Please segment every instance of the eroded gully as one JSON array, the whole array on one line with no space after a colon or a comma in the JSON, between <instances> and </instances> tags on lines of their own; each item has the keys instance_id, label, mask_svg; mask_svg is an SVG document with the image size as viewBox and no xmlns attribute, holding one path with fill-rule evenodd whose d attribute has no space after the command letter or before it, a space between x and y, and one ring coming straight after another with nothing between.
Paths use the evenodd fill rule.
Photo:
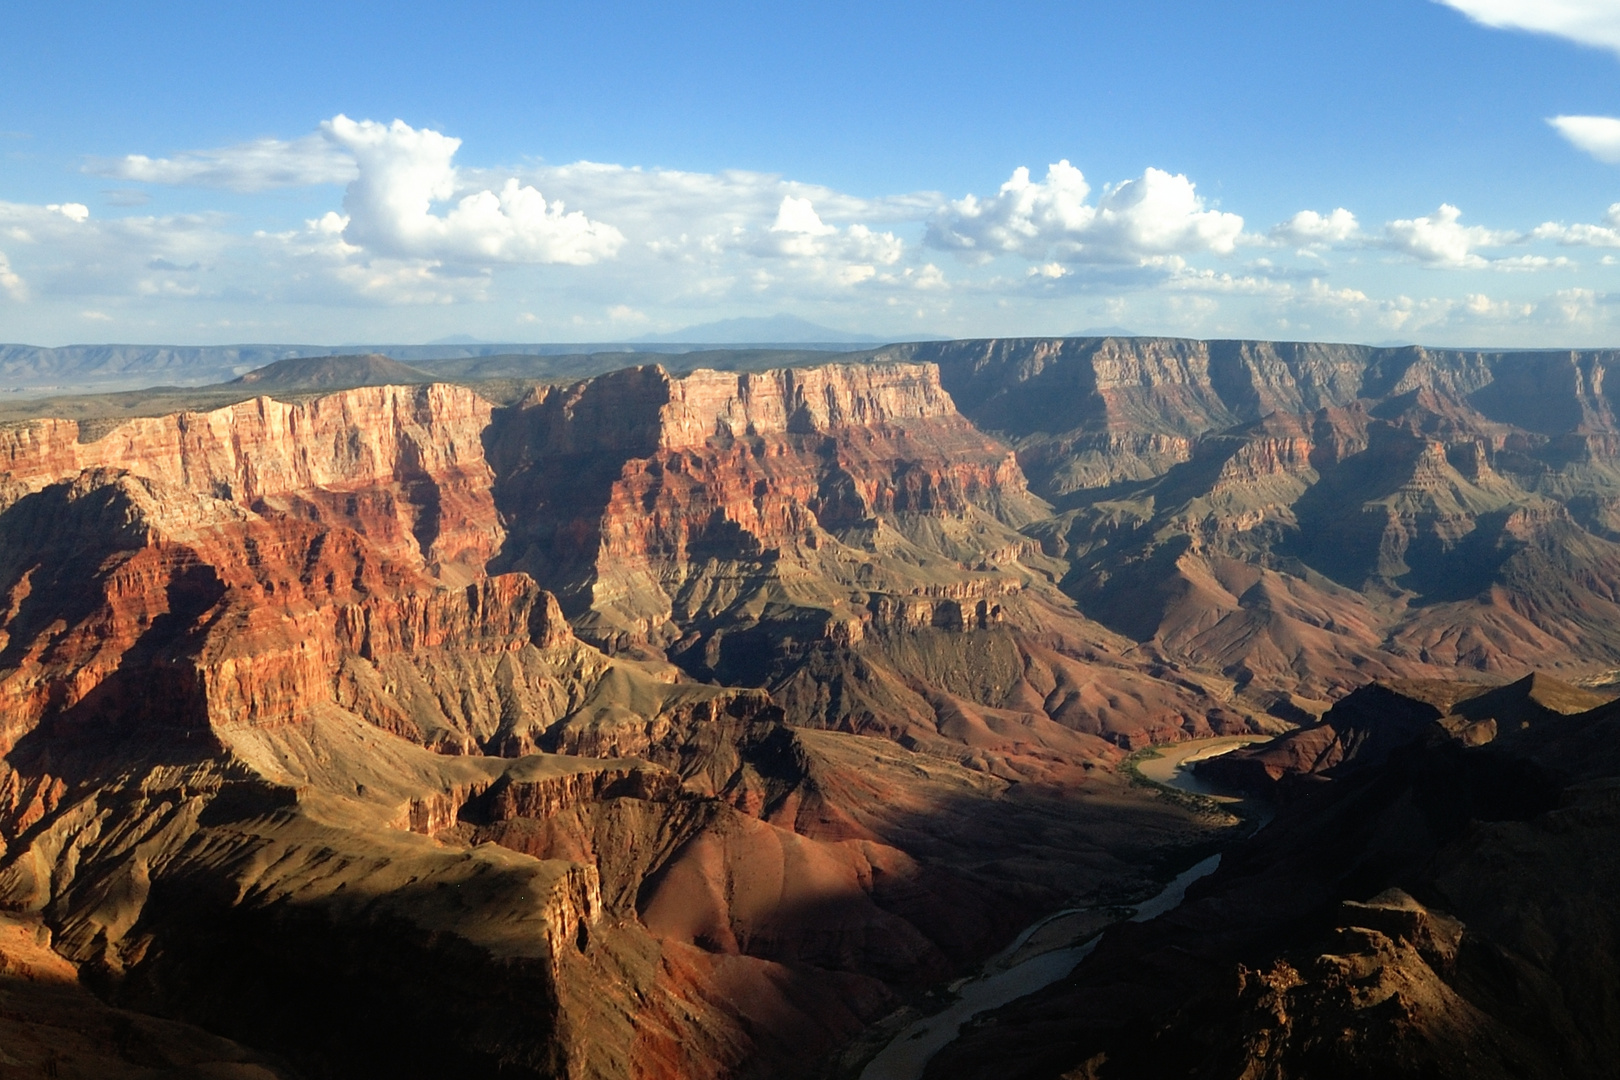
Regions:
<instances>
[{"instance_id":1,"label":"eroded gully","mask_svg":"<svg viewBox=\"0 0 1620 1080\"><path fill-rule=\"evenodd\" d=\"M958 1036L962 1027L978 1014L1009 1004L1067 976L1099 943L1102 928L1083 943L1062 945L1016 960L1043 931L1059 921L1086 916L1091 910L1076 908L1049 914L1027 928L1007 947L987 961L980 975L958 986L956 1000L944 1010L919 1019L900 1032L864 1067L859 1080L919 1080L931 1058ZM1187 766L1236 749L1256 737L1222 737L1160 748L1160 756L1143 761L1137 768L1149 780L1205 797L1229 797L1192 773ZM1168 912L1181 903L1190 884L1216 870L1221 857L1217 853L1179 874L1158 894L1137 906L1129 921L1143 922Z\"/></svg>"}]
</instances>

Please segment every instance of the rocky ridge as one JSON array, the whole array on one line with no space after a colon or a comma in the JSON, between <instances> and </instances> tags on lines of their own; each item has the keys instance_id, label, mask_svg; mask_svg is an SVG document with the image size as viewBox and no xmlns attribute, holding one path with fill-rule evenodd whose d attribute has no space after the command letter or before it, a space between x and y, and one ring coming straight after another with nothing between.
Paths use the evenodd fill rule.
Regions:
<instances>
[{"instance_id":1,"label":"rocky ridge","mask_svg":"<svg viewBox=\"0 0 1620 1080\"><path fill-rule=\"evenodd\" d=\"M970 968L1040 912L1146 896L1178 857L1233 833L1233 821L1131 786L1112 769L1131 748L1192 737L1308 725L1270 747L1231 757L1259 786L1296 788L1316 830L1358 820L1334 800L1422 757L1469 762L1460 781L1533 816L1550 789L1510 761L1598 699L1546 679L1489 690L1540 665L1599 685L1612 665L1620 443L1604 388L1607 354L1453 354L1324 346L1108 340L928 344L891 349L870 363L760 372L625 370L574 384L537 386L508 407L449 385L375 386L90 427L48 418L0 428L0 747L0 899L106 1002L182 1020L237 1041L208 1052L242 1064L272 1050L305 1075L790 1076L922 991ZM1334 953L1301 936L1247 969L1266 1040L1303 1047L1341 1017L1395 998L1357 987L1411 985L1442 1012L1499 1009L1449 975L1481 915L1410 873L1302 885L1313 919L1367 932ZM1244 942L1282 941L1277 921L1306 916L1261 906ZM995 1040L977 1032L940 1069L970 1068ZM1460 819L1442 814L1421 827L1447 853Z\"/></svg>"},{"instance_id":2,"label":"rocky ridge","mask_svg":"<svg viewBox=\"0 0 1620 1080\"><path fill-rule=\"evenodd\" d=\"M1014 526L1034 503L1007 449L976 433L922 368L671 377L653 368L567 388L503 412L457 386L366 387L289 403L263 399L83 433L70 421L34 421L4 430L5 504L0 506L0 898L20 918L46 929L81 981L118 1006L182 1019L286 1057L301 1074L733 1076L795 1068L997 946L1033 913L1073 898L1149 888L1141 844L1177 846L1220 826L1133 791L1106 769L1145 722L1205 725L1209 692L1196 682L1166 684L1069 605ZM916 704L914 724L934 749L794 729L815 664L873 659ZM815 646L761 663L753 687L693 681L657 650L731 662L715 641L726 628L793 628ZM1044 670L1138 689L1131 705L1070 692L1064 723L1036 702L1010 711L1022 656L1045 649ZM570 439L590 448L607 512L592 520L586 489L556 494ZM846 546L823 522L863 536L893 532L829 585L811 576L829 546ZM651 578L659 621L625 621L610 589L614 573ZM599 538L591 546L535 534L564 505ZM1003 649L1012 677L976 684L973 649ZM456 1003L412 995L432 982ZM556 569L585 566L585 588Z\"/></svg>"},{"instance_id":3,"label":"rocky ridge","mask_svg":"<svg viewBox=\"0 0 1620 1080\"><path fill-rule=\"evenodd\" d=\"M1274 824L1226 853L1218 872L1193 887L1186 904L1155 922L1113 929L1070 978L981 1022L931 1064L929 1077L1129 1077L1173 1074L1261 1077L1541 1077L1610 1075L1620 1032L1608 1004L1615 1000L1614 913L1606 898L1616 866L1613 820L1615 705L1579 709L1579 692L1542 679L1480 693L1477 686L1430 683L1365 696L1355 709L1367 742L1385 753L1352 756L1283 805ZM1511 720L1495 738L1461 737L1446 725L1412 726L1413 716L1449 710L1475 724Z\"/></svg>"},{"instance_id":4,"label":"rocky ridge","mask_svg":"<svg viewBox=\"0 0 1620 1080\"><path fill-rule=\"evenodd\" d=\"M1460 669L1494 681L1542 670L1591 680L1616 667L1617 539L1610 513L1620 495L1619 441L1608 373L1618 354L1604 351L1498 353L1286 343L1157 339L1018 339L893 346L879 355L940 364L942 385L968 405L969 419L1011 442L1035 493L1056 505L1054 517L1024 529L1068 565L1063 587L1087 613L1173 663L1224 674L1285 716L1319 715L1338 697L1371 679L1449 678Z\"/></svg>"}]
</instances>

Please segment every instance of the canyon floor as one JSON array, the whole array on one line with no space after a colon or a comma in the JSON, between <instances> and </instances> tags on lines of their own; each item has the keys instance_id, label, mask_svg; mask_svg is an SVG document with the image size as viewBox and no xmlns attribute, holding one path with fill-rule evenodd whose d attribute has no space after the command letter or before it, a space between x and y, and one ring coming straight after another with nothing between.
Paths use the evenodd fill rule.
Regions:
<instances>
[{"instance_id":1,"label":"canyon floor","mask_svg":"<svg viewBox=\"0 0 1620 1080\"><path fill-rule=\"evenodd\" d=\"M292 359L221 385L11 403L0 436L0 1076L854 1077L885 1042L1045 915L1078 908L1096 915L1059 947L1102 932L1072 975L975 1020L928 1064L929 1076L1604 1075L1620 1031L1605 880L1612 686L1620 661L1620 441L1603 353L1471 353L1303 344L1100 338L924 343L835 356L756 351L658 359L501 357L407 366L382 356ZM1193 768L1210 790L1240 789L1279 808L1265 829L1242 806L1160 786L1140 750L1209 739L1250 744ZM1221 868L1164 917L1132 923L1133 908L1218 851Z\"/></svg>"}]
</instances>

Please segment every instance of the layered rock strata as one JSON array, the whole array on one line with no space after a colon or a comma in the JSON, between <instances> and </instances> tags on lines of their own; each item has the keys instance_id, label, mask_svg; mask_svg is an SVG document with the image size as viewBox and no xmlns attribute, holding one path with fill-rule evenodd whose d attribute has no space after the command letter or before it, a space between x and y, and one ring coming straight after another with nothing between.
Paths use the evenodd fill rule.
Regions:
<instances>
[{"instance_id":1,"label":"layered rock strata","mask_svg":"<svg viewBox=\"0 0 1620 1080\"><path fill-rule=\"evenodd\" d=\"M539 390L499 424L491 453L501 479L497 495L513 529L507 548L510 565L530 570L607 643L670 642L696 621L743 617L762 589L788 587L783 578L802 578L807 600L824 599L826 620L863 620L863 610L843 595L857 588L859 554L832 534L845 529L881 530L883 520L909 515L960 518L980 512L999 522L1021 524L1037 511L1009 450L976 433L940 387L935 369L920 365L874 365L746 374L699 372L677 379L658 369L633 369L569 387ZM937 585L923 565L902 586ZM950 576L970 590L973 574L953 565Z\"/></svg>"},{"instance_id":2,"label":"layered rock strata","mask_svg":"<svg viewBox=\"0 0 1620 1080\"><path fill-rule=\"evenodd\" d=\"M1173 662L1227 675L1258 705L1295 717L1316 714L1368 679L1447 678L1460 666L1488 679L1519 677L1534 668L1590 679L1620 662L1620 641L1614 635L1620 566L1611 510L1616 504L1616 432L1610 351L1495 353L1287 343L1125 339L1012 340L892 346L879 356L940 364L942 384L968 406L969 418L1012 442L1035 493L1058 504L1056 516L1028 528L1050 555L1069 561L1064 586L1086 612Z\"/></svg>"},{"instance_id":3,"label":"layered rock strata","mask_svg":"<svg viewBox=\"0 0 1620 1080\"><path fill-rule=\"evenodd\" d=\"M1044 514L1007 447L974 431L926 364L874 364L751 374L700 372L677 378L655 368L632 369L569 387L543 389L495 421L489 449L509 537L496 566L526 570L558 595L579 632L609 650L661 650L697 677L770 688L795 723L921 739L935 746L966 742L1000 756L1050 753L1047 765L1022 762L1006 775L1051 770L1050 758L1107 756L1106 748L1075 739L1076 732L1126 746L1217 729L1244 730L1244 710L1222 710L1219 689L1142 677L1140 665L1122 658L1120 640L1084 618L1052 584L1063 572L1021 528ZM985 679L986 654L1006 662L1006 675Z\"/></svg>"},{"instance_id":4,"label":"layered rock strata","mask_svg":"<svg viewBox=\"0 0 1620 1080\"><path fill-rule=\"evenodd\" d=\"M279 1054L310 1075L783 1076L994 949L1040 909L1141 888L1140 845L1179 845L1220 827L1123 785L1106 767L1130 740L1207 729L1207 688L1146 673L1054 589L1036 544L1013 527L1038 510L1006 448L972 431L925 368L872 369L673 379L653 369L545 393L505 414L457 387L369 387L291 404L266 399L82 433L66 422L36 421L4 432L9 471L0 516L0 903L47 928L84 983L117 1005L175 1016ZM795 731L765 684L778 686L804 715L923 740L928 755L852 735ZM815 689L817 663L851 676L877 663L888 689L840 704ZM743 689L695 682L652 651L659 645L707 676L756 658L766 677ZM588 635L638 655L612 657L575 638L565 608ZM778 632L811 646L751 653ZM524 570L553 575L561 603ZM453 1000L426 999L411 988L432 983Z\"/></svg>"},{"instance_id":5,"label":"layered rock strata","mask_svg":"<svg viewBox=\"0 0 1620 1080\"><path fill-rule=\"evenodd\" d=\"M130 420L90 441L82 441L76 421L34 420L0 431L0 469L8 482L8 500L93 469L111 470L154 481L193 497L206 495L257 512L279 513L352 528L381 553L437 573L479 573L503 539L489 491L493 478L483 454L482 440L493 407L477 394L456 386L365 387L292 405L263 397L215 411Z\"/></svg>"}]
</instances>

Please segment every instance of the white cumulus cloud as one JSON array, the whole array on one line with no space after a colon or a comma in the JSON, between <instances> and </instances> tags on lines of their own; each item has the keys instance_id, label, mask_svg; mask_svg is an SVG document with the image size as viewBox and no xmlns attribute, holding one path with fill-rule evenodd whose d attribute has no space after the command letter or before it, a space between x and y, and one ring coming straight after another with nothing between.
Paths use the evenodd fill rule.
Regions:
<instances>
[{"instance_id":1,"label":"white cumulus cloud","mask_svg":"<svg viewBox=\"0 0 1620 1080\"><path fill-rule=\"evenodd\" d=\"M1600 161L1610 164L1620 164L1620 119L1598 116L1560 115L1547 121L1572 144Z\"/></svg>"},{"instance_id":2,"label":"white cumulus cloud","mask_svg":"<svg viewBox=\"0 0 1620 1080\"><path fill-rule=\"evenodd\" d=\"M1050 166L1043 181L1032 181L1028 169L1020 166L994 196L982 199L972 194L947 204L931 221L925 240L930 246L985 258L1014 253L1037 260L1052 258L1063 262L1138 263L1164 256L1210 252L1229 255L1242 232L1243 220L1237 215L1208 209L1189 178L1150 168L1140 177L1106 189L1094 204L1087 201L1092 191L1080 170L1065 160Z\"/></svg>"},{"instance_id":3,"label":"white cumulus cloud","mask_svg":"<svg viewBox=\"0 0 1620 1080\"><path fill-rule=\"evenodd\" d=\"M1620 202L1610 206L1605 216L1606 224L1602 225L1578 223L1573 225L1549 222L1537 227L1531 234L1534 239L1551 240L1565 246L1620 247Z\"/></svg>"},{"instance_id":4,"label":"white cumulus cloud","mask_svg":"<svg viewBox=\"0 0 1620 1080\"><path fill-rule=\"evenodd\" d=\"M1338 208L1326 215L1310 210L1301 211L1286 221L1275 226L1268 235L1279 243L1301 247L1325 247L1349 241L1360 235L1360 226L1353 213L1343 208Z\"/></svg>"},{"instance_id":5,"label":"white cumulus cloud","mask_svg":"<svg viewBox=\"0 0 1620 1080\"><path fill-rule=\"evenodd\" d=\"M1486 268L1491 261L1476 253L1476 248L1497 246L1515 241L1518 237L1514 234L1495 231L1479 226L1465 226L1460 223L1462 212L1455 206L1445 204L1428 216L1390 222L1385 227L1384 246L1407 255L1423 263L1442 268Z\"/></svg>"},{"instance_id":6,"label":"white cumulus cloud","mask_svg":"<svg viewBox=\"0 0 1620 1080\"><path fill-rule=\"evenodd\" d=\"M284 187L347 183L356 177L356 165L353 157L330 140L314 134L293 140L262 139L225 148L183 153L167 159L134 154L115 159L94 159L84 167L91 174L129 181L171 185L191 185L250 193Z\"/></svg>"},{"instance_id":7,"label":"white cumulus cloud","mask_svg":"<svg viewBox=\"0 0 1620 1080\"><path fill-rule=\"evenodd\" d=\"M1497 28L1525 30L1559 36L1583 44L1620 51L1620 5L1611 0L1438 0L1485 25Z\"/></svg>"},{"instance_id":8,"label":"white cumulus cloud","mask_svg":"<svg viewBox=\"0 0 1620 1080\"><path fill-rule=\"evenodd\" d=\"M1019 166L994 197L983 199L971 194L951 203L932 221L925 241L936 248L993 255L1015 252L1040 259L1059 238L1081 235L1095 219L1096 209L1085 202L1092 190L1080 170L1065 160L1049 166L1045 181L1032 183L1028 167Z\"/></svg>"},{"instance_id":9,"label":"white cumulus cloud","mask_svg":"<svg viewBox=\"0 0 1620 1080\"><path fill-rule=\"evenodd\" d=\"M4 252L0 252L0 288L14 300L22 301L27 299L27 291L26 284L23 280L13 269L7 257Z\"/></svg>"},{"instance_id":10,"label":"white cumulus cloud","mask_svg":"<svg viewBox=\"0 0 1620 1080\"><path fill-rule=\"evenodd\" d=\"M461 140L427 129L415 129L397 119L390 125L338 116L320 125L323 135L353 156L359 172L346 191L343 205L348 217L342 234L350 243L385 256L485 263L554 263L582 265L613 257L624 243L624 235L613 226L590 220L580 211L567 211L561 202L548 202L538 190L509 177L497 192L486 189L463 195L445 215L434 214L433 205L456 197L460 186L452 160Z\"/></svg>"},{"instance_id":11,"label":"white cumulus cloud","mask_svg":"<svg viewBox=\"0 0 1620 1080\"><path fill-rule=\"evenodd\" d=\"M837 229L823 222L809 199L785 196L778 209L777 217L771 228L771 232L805 236L823 236L835 233Z\"/></svg>"},{"instance_id":12,"label":"white cumulus cloud","mask_svg":"<svg viewBox=\"0 0 1620 1080\"><path fill-rule=\"evenodd\" d=\"M1244 218L1211 205L1188 177L1150 168L1120 185L1093 185L1067 160L1034 177L1022 168L992 194L952 200L929 190L867 198L773 174L737 170L697 173L590 162L556 165L535 157L499 169L458 166L461 142L444 132L337 117L309 136L164 157L131 156L94 168L144 184L191 184L249 192L297 184L346 184L341 208L329 193L303 226L288 228L273 209L244 227L246 199L233 212L118 216L129 195L94 213L84 203L0 204L0 299L17 334L85 334L86 319L109 318L126 333L271 333L246 326L326 326L334 340L399 333L431 337L466 328L469 314L489 325L544 327L526 333L612 336L754 311L824 309L828 320L896 333L1019 331L1048 304L1132 296L1131 314L1106 320L1243 337L1268 324L1278 335L1426 334L1496 341L1530 340L1578 315L1588 337L1620 324L1620 298L1574 288L1554 303L1535 299L1528 274L1498 276L1502 297L1445 286L1450 295L1411 299L1381 288L1394 260L1361 258L1370 247L1427 267L1558 272L1585 286L1611 271L1557 257L1575 247L1609 249L1620 266L1620 204L1591 224L1548 223L1530 231L1501 232L1466 223L1455 206L1377 227L1342 208L1301 211L1259 236L1244 232ZM1216 261L1246 244L1267 242L1315 265L1311 272L1265 259ZM1603 126L1554 123L1573 143L1600 154ZM968 263L947 275L929 261L933 248L955 251Z\"/></svg>"},{"instance_id":13,"label":"white cumulus cloud","mask_svg":"<svg viewBox=\"0 0 1620 1080\"><path fill-rule=\"evenodd\" d=\"M831 259L863 266L854 273L862 280L876 272L870 264L893 265L903 254L904 243L890 232L879 233L862 224L854 224L842 229L824 222L809 199L786 195L779 205L774 222L750 247L754 254L804 259Z\"/></svg>"},{"instance_id":14,"label":"white cumulus cloud","mask_svg":"<svg viewBox=\"0 0 1620 1080\"><path fill-rule=\"evenodd\" d=\"M898 222L919 226L946 200L930 191L869 199L771 174L735 170L695 173L586 162L558 166L532 161L513 169L461 168L456 163L460 141L437 131L339 117L302 139L275 139L164 158L135 155L86 167L118 177L256 191L271 187L339 181L347 184L344 205L293 231L257 231L251 245L267 274L291 271L274 293L318 302L429 303L487 300L493 274L525 274L525 267L598 265L604 268L571 280L639 301L718 303L724 297L772 291L798 295L846 295L852 285L881 290L940 290L946 283L936 267L896 267L910 251L906 243L877 223ZM179 287L174 281L160 281L167 295Z\"/></svg>"}]
</instances>

